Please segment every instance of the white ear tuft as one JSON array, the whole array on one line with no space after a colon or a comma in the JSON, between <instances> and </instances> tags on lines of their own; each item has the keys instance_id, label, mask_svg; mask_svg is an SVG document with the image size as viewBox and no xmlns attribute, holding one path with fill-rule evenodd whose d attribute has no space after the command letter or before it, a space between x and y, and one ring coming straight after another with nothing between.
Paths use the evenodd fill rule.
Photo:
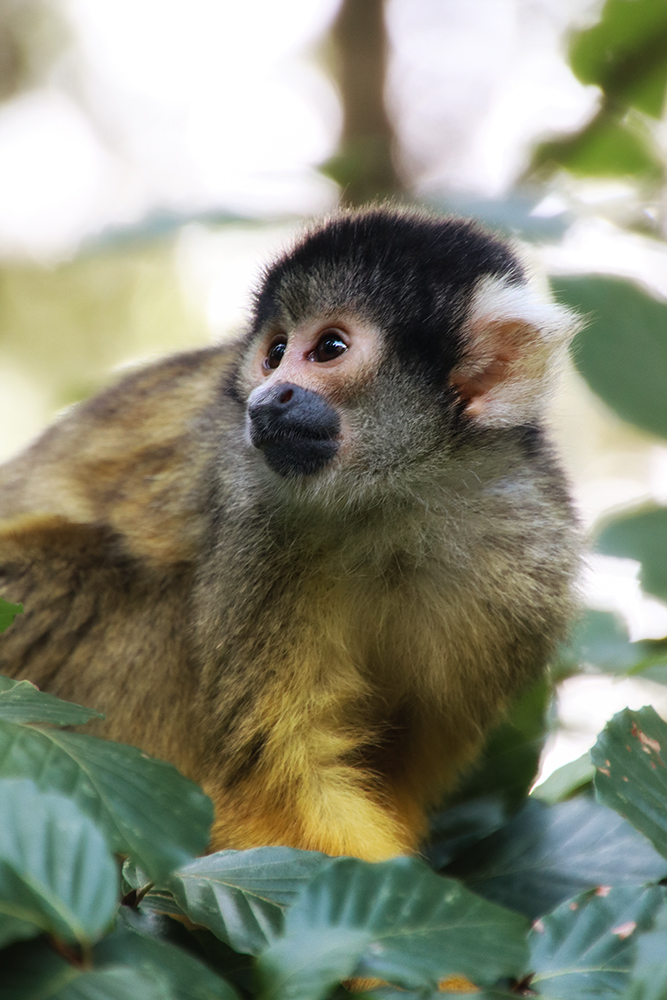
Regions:
<instances>
[{"instance_id":1,"label":"white ear tuft","mask_svg":"<svg viewBox=\"0 0 667 1000\"><path fill-rule=\"evenodd\" d=\"M450 381L466 404L465 413L479 425L500 427L532 422L541 415L555 383L569 341L583 324L577 315L551 301L543 289L538 289L536 282L512 284L503 279L488 276L481 280L474 291L469 315L463 329L464 357L452 373Z\"/></svg>"}]
</instances>

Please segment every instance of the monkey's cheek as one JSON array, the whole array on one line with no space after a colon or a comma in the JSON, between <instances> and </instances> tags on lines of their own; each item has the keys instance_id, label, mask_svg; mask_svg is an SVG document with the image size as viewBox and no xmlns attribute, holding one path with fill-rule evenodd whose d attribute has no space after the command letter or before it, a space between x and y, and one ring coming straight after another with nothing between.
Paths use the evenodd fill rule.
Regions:
<instances>
[{"instance_id":1,"label":"monkey's cheek","mask_svg":"<svg viewBox=\"0 0 667 1000\"><path fill-rule=\"evenodd\" d=\"M309 476L319 472L332 461L338 450L338 441L330 439L325 440L294 437L265 440L260 446L269 467L278 474L286 477Z\"/></svg>"}]
</instances>

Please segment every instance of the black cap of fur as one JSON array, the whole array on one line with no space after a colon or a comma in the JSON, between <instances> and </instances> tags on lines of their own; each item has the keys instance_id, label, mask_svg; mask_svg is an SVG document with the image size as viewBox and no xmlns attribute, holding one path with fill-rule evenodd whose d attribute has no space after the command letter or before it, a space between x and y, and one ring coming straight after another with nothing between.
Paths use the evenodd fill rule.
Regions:
<instances>
[{"instance_id":1,"label":"black cap of fur","mask_svg":"<svg viewBox=\"0 0 667 1000\"><path fill-rule=\"evenodd\" d=\"M255 299L253 333L269 322L299 322L315 314L335 314L337 310L350 309L378 324L386 333L398 353L408 364L421 361L439 379L455 365L460 353L459 331L469 305L472 289L480 278L489 274L515 282L523 280L522 267L506 243L470 220L438 217L421 211L379 206L357 211L340 213L309 232L269 269Z\"/></svg>"}]
</instances>

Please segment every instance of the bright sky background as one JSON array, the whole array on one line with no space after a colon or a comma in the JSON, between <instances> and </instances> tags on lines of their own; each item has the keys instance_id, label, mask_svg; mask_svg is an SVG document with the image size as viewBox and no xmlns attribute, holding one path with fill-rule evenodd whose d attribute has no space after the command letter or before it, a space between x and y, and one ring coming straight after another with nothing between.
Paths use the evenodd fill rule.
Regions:
<instances>
[{"instance_id":1,"label":"bright sky background","mask_svg":"<svg viewBox=\"0 0 667 1000\"><path fill-rule=\"evenodd\" d=\"M72 45L56 63L48 85L12 100L0 108L0 252L48 257L71 253L84 235L109 225L134 222L154 208L193 212L216 207L253 215L316 213L336 203L336 189L314 169L335 150L341 117L336 92L317 58L317 48L337 11L337 0L106 0L60 0L72 32ZM563 35L575 16L581 18L600 4L585 0L389 0L388 22L392 46L388 101L395 114L407 164L422 189L460 187L487 194L502 193L518 170L526 145L535 134L571 127L592 111L598 94L576 82L561 56Z\"/></svg>"}]
</instances>

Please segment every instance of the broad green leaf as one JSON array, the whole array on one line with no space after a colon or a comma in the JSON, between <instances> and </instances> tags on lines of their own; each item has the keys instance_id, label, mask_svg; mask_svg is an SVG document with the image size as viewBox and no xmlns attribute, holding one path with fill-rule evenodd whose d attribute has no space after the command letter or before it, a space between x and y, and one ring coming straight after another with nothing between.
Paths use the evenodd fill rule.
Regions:
<instances>
[{"instance_id":1,"label":"broad green leaf","mask_svg":"<svg viewBox=\"0 0 667 1000\"><path fill-rule=\"evenodd\" d=\"M149 892L140 900L140 904L143 911L154 911L161 914L167 914L178 917L186 916L183 909L175 900L172 894L166 890L154 888L151 888ZM131 899L127 903L132 906Z\"/></svg>"},{"instance_id":2,"label":"broad green leaf","mask_svg":"<svg viewBox=\"0 0 667 1000\"><path fill-rule=\"evenodd\" d=\"M23 605L19 604L12 604L0 598L0 633L6 630L12 623L16 615L23 612Z\"/></svg>"},{"instance_id":3,"label":"broad green leaf","mask_svg":"<svg viewBox=\"0 0 667 1000\"><path fill-rule=\"evenodd\" d=\"M64 701L46 692L42 692L33 684L27 680L17 681L0 675L0 719L17 723L34 722L45 722L58 725L73 725L82 724L93 718L104 718L103 714L76 704Z\"/></svg>"},{"instance_id":4,"label":"broad green leaf","mask_svg":"<svg viewBox=\"0 0 667 1000\"><path fill-rule=\"evenodd\" d=\"M0 777L30 777L41 789L57 791L72 798L83 812L90 816L103 831L112 850L132 856L153 879L160 879L206 847L212 815L212 804L199 788L181 775L172 765L150 758L138 749L79 734L0 721Z\"/></svg>"},{"instance_id":5,"label":"broad green leaf","mask_svg":"<svg viewBox=\"0 0 667 1000\"><path fill-rule=\"evenodd\" d=\"M508 820L508 810L499 796L486 796L473 799L445 809L434 818L431 824L429 840L423 851L430 865L437 870L442 869L474 844L487 837L503 826Z\"/></svg>"},{"instance_id":6,"label":"broad green leaf","mask_svg":"<svg viewBox=\"0 0 667 1000\"><path fill-rule=\"evenodd\" d=\"M86 970L67 962L52 950L44 940L12 948L2 956L3 965L0 980L0 997L9 1000L181 1000L171 989L165 977L156 969L144 967L138 968L131 965L110 967L97 970ZM210 1000L216 995L210 994Z\"/></svg>"},{"instance_id":7,"label":"broad green leaf","mask_svg":"<svg viewBox=\"0 0 667 1000\"><path fill-rule=\"evenodd\" d=\"M239 851L224 851L195 860L172 875L164 885L172 892L178 903L193 922L204 926L239 952L256 954L282 929L284 909L292 903L303 886L328 860L327 855L279 847L270 847Z\"/></svg>"},{"instance_id":8,"label":"broad green leaf","mask_svg":"<svg viewBox=\"0 0 667 1000\"><path fill-rule=\"evenodd\" d=\"M308 884L285 916L284 933L258 957L257 971L261 1000L317 1000L326 996L335 983L349 976L380 979L407 988L435 987L440 979L449 975L465 976L481 986L494 984L500 977L518 975L524 970L526 922L522 917L481 900L455 881L438 877L417 859L400 858L374 865L354 858L332 858Z\"/></svg>"},{"instance_id":9,"label":"broad green leaf","mask_svg":"<svg viewBox=\"0 0 667 1000\"><path fill-rule=\"evenodd\" d=\"M643 640L636 645L640 645L645 657L630 673L661 684L667 684L667 639L659 640Z\"/></svg>"},{"instance_id":10,"label":"broad green leaf","mask_svg":"<svg viewBox=\"0 0 667 1000\"><path fill-rule=\"evenodd\" d=\"M598 537L596 546L597 550L605 554L634 559L641 562L640 581L644 590L659 597L663 600L667 600L667 508L657 507L649 507L617 517L607 523Z\"/></svg>"},{"instance_id":11,"label":"broad green leaf","mask_svg":"<svg viewBox=\"0 0 667 1000\"><path fill-rule=\"evenodd\" d=\"M653 297L629 281L599 276L555 278L552 285L559 299L581 312L587 318L587 327L576 337L572 353L575 364L594 391L623 418L650 432L667 438L667 303Z\"/></svg>"},{"instance_id":12,"label":"broad green leaf","mask_svg":"<svg viewBox=\"0 0 667 1000\"><path fill-rule=\"evenodd\" d=\"M568 673L588 667L608 673L627 673L642 663L646 656L646 651L641 643L633 643L629 641L627 628L620 617L612 613L589 609L578 624L569 643L563 647L559 654L560 673Z\"/></svg>"},{"instance_id":13,"label":"broad green leaf","mask_svg":"<svg viewBox=\"0 0 667 1000\"><path fill-rule=\"evenodd\" d=\"M663 0L607 0L602 9L602 17L598 24L575 35L570 46L570 60L573 71L582 83L599 85L611 98L636 106L648 114L659 117L662 113L667 82L667 9Z\"/></svg>"},{"instance_id":14,"label":"broad green leaf","mask_svg":"<svg viewBox=\"0 0 667 1000\"><path fill-rule=\"evenodd\" d=\"M656 913L665 902L665 889L657 887L619 887L589 892L563 904L551 914L538 921L530 935L531 954L530 965L535 974L530 985L540 996L561 1000L589 1000L616 997L627 987L634 958L635 943L640 933L650 927Z\"/></svg>"},{"instance_id":15,"label":"broad green leaf","mask_svg":"<svg viewBox=\"0 0 667 1000\"><path fill-rule=\"evenodd\" d=\"M124 861L122 868L122 887L125 893L131 889L137 890L146 888L151 886L151 880L141 868L132 860L129 859Z\"/></svg>"},{"instance_id":16,"label":"broad green leaf","mask_svg":"<svg viewBox=\"0 0 667 1000\"><path fill-rule=\"evenodd\" d=\"M76 970L69 983L53 993L45 995L54 1000L131 1000L176 1000L176 994L171 988L165 977L156 970L117 967L90 971ZM39 1000L43 1000L45 994L40 991Z\"/></svg>"},{"instance_id":17,"label":"broad green leaf","mask_svg":"<svg viewBox=\"0 0 667 1000\"><path fill-rule=\"evenodd\" d=\"M512 703L504 721L489 736L483 754L448 800L450 806L489 795L501 797L507 808L514 809L523 801L538 772L540 758L548 730L547 713L551 698L551 687L546 681L542 680L530 688Z\"/></svg>"},{"instance_id":18,"label":"broad green leaf","mask_svg":"<svg viewBox=\"0 0 667 1000\"><path fill-rule=\"evenodd\" d=\"M435 993L431 994L426 1000L443 1000L443 997L455 994L466 994L468 1000L516 1000L517 995L516 991L508 991L501 989L493 989L485 990L473 993L467 988L463 988L463 983L462 988L449 990L450 991L440 989ZM392 1000L405 1000L405 993L402 998L397 994ZM418 1000L422 1000L421 993ZM377 996L374 992L373 997Z\"/></svg>"},{"instance_id":19,"label":"broad green leaf","mask_svg":"<svg viewBox=\"0 0 667 1000\"><path fill-rule=\"evenodd\" d=\"M189 922L171 918L171 916L146 909L142 904L135 908L122 906L119 912L119 919L116 926L116 933L121 934L126 930L132 931L144 938L148 938L170 946L179 952L184 951L191 955L234 987L240 984L243 989L251 989L254 960L250 955L239 954L203 927L193 927ZM106 937L95 949L95 954L110 940Z\"/></svg>"},{"instance_id":20,"label":"broad green leaf","mask_svg":"<svg viewBox=\"0 0 667 1000\"><path fill-rule=\"evenodd\" d=\"M485 898L523 913L532 918L542 915L564 900L585 889L601 885L635 885L667 877L667 864L633 828L618 815L584 796L550 807L531 798L505 827L477 845L445 869L446 874L462 879L468 887Z\"/></svg>"},{"instance_id":21,"label":"broad green leaf","mask_svg":"<svg viewBox=\"0 0 667 1000\"><path fill-rule=\"evenodd\" d=\"M552 805L566 800L592 781L595 774L595 770L588 751L580 757L562 766L555 771L531 792L531 796L547 804Z\"/></svg>"},{"instance_id":22,"label":"broad green leaf","mask_svg":"<svg viewBox=\"0 0 667 1000\"><path fill-rule=\"evenodd\" d=\"M645 707L637 711L625 710L615 715L602 732L590 754L596 767L595 786L598 798L623 816L648 838L663 856L667 856L667 726L651 707Z\"/></svg>"},{"instance_id":23,"label":"broad green leaf","mask_svg":"<svg viewBox=\"0 0 667 1000\"><path fill-rule=\"evenodd\" d=\"M95 970L86 971L60 957L44 939L19 945L3 953L0 963L0 997L13 1000L108 1000L228 1000L236 1000L237 994L233 987L197 958L184 949L131 929L122 907L117 929L93 947L91 959Z\"/></svg>"},{"instance_id":24,"label":"broad green leaf","mask_svg":"<svg viewBox=\"0 0 667 1000\"><path fill-rule=\"evenodd\" d=\"M660 177L661 164L649 136L644 134L633 122L620 120L615 113L599 113L584 130L568 138L549 141L539 145L533 157L538 164L557 165L564 167L577 177L625 177L638 175L645 179L657 181Z\"/></svg>"},{"instance_id":25,"label":"broad green leaf","mask_svg":"<svg viewBox=\"0 0 667 1000\"><path fill-rule=\"evenodd\" d=\"M336 985L349 978L357 966L363 952L372 942L374 936L358 927L350 928L331 926L327 928L302 929L297 940L292 937L282 938L270 945L258 958L256 976L259 987L258 1000L324 1000Z\"/></svg>"},{"instance_id":26,"label":"broad green leaf","mask_svg":"<svg viewBox=\"0 0 667 1000\"><path fill-rule=\"evenodd\" d=\"M177 1000L237 1000L238 995L232 986L205 965L202 961L180 948L154 937L139 933L130 927L126 919L120 919L117 931L100 942L94 949L94 960L96 967L115 966L128 966L138 970L147 970L164 978L170 989L170 995Z\"/></svg>"},{"instance_id":27,"label":"broad green leaf","mask_svg":"<svg viewBox=\"0 0 667 1000\"><path fill-rule=\"evenodd\" d=\"M631 984L627 992L623 994L622 1000L664 1000L667 996L667 905L663 905L658 912L651 929L638 937L636 948L637 956L632 971Z\"/></svg>"},{"instance_id":28,"label":"broad green leaf","mask_svg":"<svg viewBox=\"0 0 667 1000\"><path fill-rule=\"evenodd\" d=\"M452 976L451 986L445 981L441 987L434 991L407 991L389 986L376 987L362 996L368 1000L411 1000L445 1000L449 997L465 995L466 1000L517 1000L517 992L498 988L492 988L472 992L469 981ZM332 995L333 1000L350 1000L349 991L342 987Z\"/></svg>"},{"instance_id":29,"label":"broad green leaf","mask_svg":"<svg viewBox=\"0 0 667 1000\"><path fill-rule=\"evenodd\" d=\"M570 642L561 648L558 661L551 673L558 680L580 671L630 675L640 674L659 683L667 683L667 642L663 640L647 640L630 642L626 626L620 617L612 613L593 610L588 610L575 630Z\"/></svg>"},{"instance_id":30,"label":"broad green leaf","mask_svg":"<svg viewBox=\"0 0 667 1000\"><path fill-rule=\"evenodd\" d=\"M153 885L152 880L132 861L128 859L123 863L121 885L121 892L128 907L134 907L139 901L143 910L153 910L159 913L183 916L184 912L168 890L157 888Z\"/></svg>"},{"instance_id":31,"label":"broad green leaf","mask_svg":"<svg viewBox=\"0 0 667 1000\"><path fill-rule=\"evenodd\" d=\"M63 941L87 943L98 938L109 925L117 909L118 881L117 867L103 836L91 819L79 811L71 799L55 793L42 793L31 780L0 780L0 945L45 931Z\"/></svg>"}]
</instances>

